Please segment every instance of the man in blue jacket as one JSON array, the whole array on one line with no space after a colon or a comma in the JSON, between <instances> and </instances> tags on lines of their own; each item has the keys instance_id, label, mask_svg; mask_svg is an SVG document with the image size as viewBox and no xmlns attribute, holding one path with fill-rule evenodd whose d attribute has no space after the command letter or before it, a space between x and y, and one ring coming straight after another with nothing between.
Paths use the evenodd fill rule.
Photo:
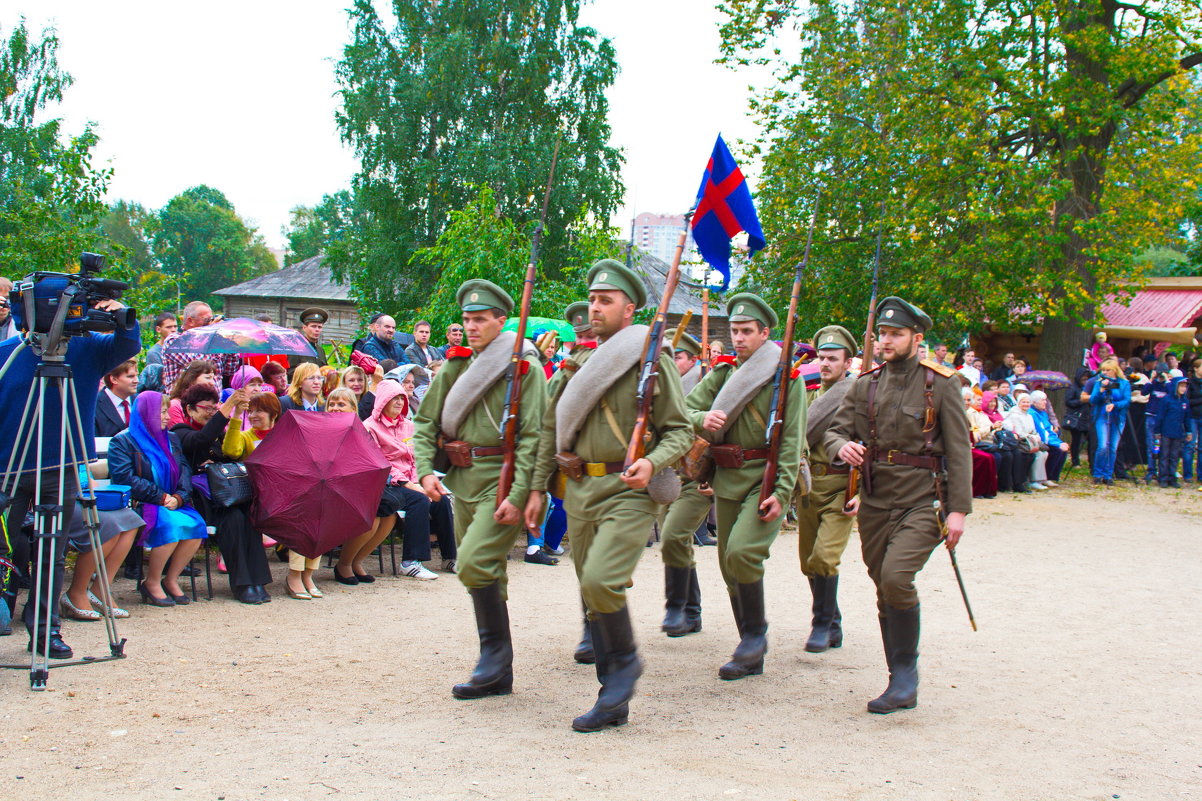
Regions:
<instances>
[{"instance_id":1,"label":"man in blue jacket","mask_svg":"<svg viewBox=\"0 0 1202 801\"><path fill-rule=\"evenodd\" d=\"M1184 377L1173 377L1169 383L1169 392L1161 402L1155 430L1161 439L1160 456L1159 485L1163 488L1177 488L1181 486L1176 477L1176 466L1181 459L1185 443L1192 440L1192 434L1188 427L1189 412L1188 383Z\"/></svg>"},{"instance_id":2,"label":"man in blue jacket","mask_svg":"<svg viewBox=\"0 0 1202 801\"><path fill-rule=\"evenodd\" d=\"M95 458L94 417L101 378L119 365L137 355L141 348L140 327L135 324L130 330L104 334L92 333L69 339L64 363L71 368L84 439L66 457L68 465ZM23 570L36 560L36 547L20 534L34 494L39 467L41 471L41 493L36 503L56 504L59 490L61 398L56 386L49 384L42 408L44 427L41 464L37 459L37 442L32 443L23 461L13 464L18 477L8 512L8 528L15 563ZM72 658L74 652L61 640L57 601L62 589L65 545L78 489L77 471L71 465L65 470L64 505L60 531L54 532L46 548L41 592L35 599L36 577L30 574L30 592L22 614L30 637L29 650L43 642L46 624L50 627L50 657L60 659ZM7 471L15 448L21 454L18 432L27 398L36 390L35 371L42 359L29 347L16 354L0 385L0 471ZM0 342L0 365L7 364L22 341L18 336ZM118 301L108 300L100 302L96 308L112 311L123 307ZM33 631L34 611L40 604L39 631ZM13 478L5 472L3 485L6 490L13 485Z\"/></svg>"}]
</instances>

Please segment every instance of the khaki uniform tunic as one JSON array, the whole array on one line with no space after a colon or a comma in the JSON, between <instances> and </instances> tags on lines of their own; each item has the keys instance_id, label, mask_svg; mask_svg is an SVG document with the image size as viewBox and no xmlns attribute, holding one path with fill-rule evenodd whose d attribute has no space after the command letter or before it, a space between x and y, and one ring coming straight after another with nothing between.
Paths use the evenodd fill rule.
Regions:
<instances>
[{"instance_id":1,"label":"khaki uniform tunic","mask_svg":"<svg viewBox=\"0 0 1202 801\"><path fill-rule=\"evenodd\" d=\"M842 513L849 476L845 473L821 475L831 465L825 444L821 443L810 452L809 459L813 476L811 493L803 503L799 498L796 509L801 570L808 577L828 577L837 575L842 555L848 543L853 526L853 518ZM806 394L810 403L827 392L829 387L820 387Z\"/></svg>"},{"instance_id":2,"label":"khaki uniform tunic","mask_svg":"<svg viewBox=\"0 0 1202 801\"><path fill-rule=\"evenodd\" d=\"M566 481L564 501L572 557L586 607L595 613L613 613L626 606L626 589L644 549L655 517L662 507L652 501L645 490L630 490L617 473ZM617 379L603 396L600 405L589 411L574 446L574 452L587 462L623 462L637 414L635 402L641 364L637 364ZM687 452L692 442L691 428L684 407L678 372L671 358L661 354L649 429L653 435L645 453L656 473L675 464ZM565 377L554 384L548 400L533 482L541 490L555 469L556 406L575 371L595 355L596 350L580 349L566 360L559 372ZM607 420L606 407L616 420L622 439L615 434Z\"/></svg>"},{"instance_id":3,"label":"khaki uniform tunic","mask_svg":"<svg viewBox=\"0 0 1202 801\"><path fill-rule=\"evenodd\" d=\"M454 496L454 527L458 547L457 570L461 581L469 590L500 582L503 597L507 597L506 558L524 524L502 526L491 517L497 508L496 494L503 455L475 458L470 468L451 467L443 480ZM546 400L545 375L538 361L527 358L528 370L523 377L518 442L515 457L515 478L508 500L520 510L524 508L531 485L531 475L537 453L539 429ZM474 353L469 359L450 359L436 375L419 408L415 420L414 448L418 479L434 473L433 464L442 411L448 391L476 358ZM460 439L475 446L496 447L503 444L501 430L507 381L502 376L482 397L467 415L458 432Z\"/></svg>"},{"instance_id":4,"label":"khaki uniform tunic","mask_svg":"<svg viewBox=\"0 0 1202 801\"><path fill-rule=\"evenodd\" d=\"M936 498L931 471L920 467L878 462L871 464L873 492L870 496L862 482L858 520L864 562L878 589L878 607L911 608L920 602L913 580L942 539L933 505ZM860 441L884 454L891 450L917 456L924 455L924 436L926 371L916 356L899 363L888 363L874 371L860 376L843 401L824 439L828 453L836 453L849 441ZM933 399L936 412L932 455L945 458L947 473L945 492L948 512L971 513L971 449L968 424L957 378L934 374ZM877 373L880 381L875 396L877 443L870 442L867 389Z\"/></svg>"},{"instance_id":5,"label":"khaki uniform tunic","mask_svg":"<svg viewBox=\"0 0 1202 801\"><path fill-rule=\"evenodd\" d=\"M736 584L753 583L763 578L765 560L784 520L796 484L806 421L806 399L803 381L791 381L773 496L781 503L782 514L770 523L758 517L759 497L766 463L764 459L749 460L739 469L717 467L712 483L717 508L718 530L718 558L721 571L729 592L734 595ZM770 410L773 388L770 380L759 391L727 428L724 443L739 445L746 449L766 448L766 425ZM720 364L687 397L686 402L695 430L700 434L703 430L703 421L718 393L737 368Z\"/></svg>"}]
</instances>

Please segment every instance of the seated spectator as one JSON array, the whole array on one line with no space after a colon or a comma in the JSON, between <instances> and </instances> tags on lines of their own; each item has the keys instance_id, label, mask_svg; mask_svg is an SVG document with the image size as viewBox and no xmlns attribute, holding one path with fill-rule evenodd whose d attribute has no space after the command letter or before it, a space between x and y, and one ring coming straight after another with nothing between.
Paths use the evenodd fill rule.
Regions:
<instances>
[{"instance_id":1,"label":"seated spectator","mask_svg":"<svg viewBox=\"0 0 1202 801\"><path fill-rule=\"evenodd\" d=\"M189 462L184 458L178 438L167 431L167 399L159 392L145 392L138 395L129 428L112 439L109 446L109 466L112 483L130 486L132 498L142 503L140 514L147 523L139 544L150 549L146 574L138 589L145 603L166 607L189 604L190 600L179 587L178 578L206 536L205 522L191 505L192 474Z\"/></svg>"},{"instance_id":2,"label":"seated spectator","mask_svg":"<svg viewBox=\"0 0 1202 801\"><path fill-rule=\"evenodd\" d=\"M1013 383L1010 381L1002 381L997 384L996 393L999 411L1004 415L1014 408Z\"/></svg>"},{"instance_id":3,"label":"seated spectator","mask_svg":"<svg viewBox=\"0 0 1202 801\"><path fill-rule=\"evenodd\" d=\"M264 390L265 384L261 374L255 367L244 365L235 372L231 382L231 387L220 391L220 402L224 403L239 389L247 389L247 400L252 395ZM249 424L243 418L243 428Z\"/></svg>"},{"instance_id":4,"label":"seated spectator","mask_svg":"<svg viewBox=\"0 0 1202 801\"><path fill-rule=\"evenodd\" d=\"M271 601L265 586L273 581L263 547L263 540L250 523L248 505L220 508L208 501L206 469L210 463L227 461L222 448L228 423L255 393L248 385L233 391L220 406L217 390L209 384L197 383L186 391L181 399L187 421L173 427L171 432L180 440L181 450L196 478L194 482L197 488L196 506L205 520L215 528L215 540L235 599L246 604L259 604Z\"/></svg>"},{"instance_id":5,"label":"seated spectator","mask_svg":"<svg viewBox=\"0 0 1202 801\"><path fill-rule=\"evenodd\" d=\"M348 389L356 396L357 412L360 419L364 420L370 417L374 404L374 394L372 390L384 378L384 372L382 366L378 364L373 375L369 378L363 368L353 365L343 370L340 386Z\"/></svg>"},{"instance_id":6,"label":"seated spectator","mask_svg":"<svg viewBox=\"0 0 1202 801\"><path fill-rule=\"evenodd\" d=\"M139 377L135 360L129 360L103 377L103 388L97 397L95 416L95 437L111 437L128 427L132 409L132 398L136 394Z\"/></svg>"},{"instance_id":7,"label":"seated spectator","mask_svg":"<svg viewBox=\"0 0 1202 801\"><path fill-rule=\"evenodd\" d=\"M1013 365L1016 358L1014 352L1006 352L1003 358L1002 364L998 365L989 375L990 379L996 382L1007 380L1013 375Z\"/></svg>"},{"instance_id":8,"label":"seated spectator","mask_svg":"<svg viewBox=\"0 0 1202 801\"><path fill-rule=\"evenodd\" d=\"M155 316L154 325L154 331L158 341L146 352L146 364L163 364L162 346L165 340L178 330L178 322L175 314L171 312L162 312Z\"/></svg>"},{"instance_id":9,"label":"seated spectator","mask_svg":"<svg viewBox=\"0 0 1202 801\"><path fill-rule=\"evenodd\" d=\"M369 324L370 334L357 349L379 361L390 359L402 364L406 361L405 345L396 339L396 323L394 318L385 314L381 314L374 317Z\"/></svg>"},{"instance_id":10,"label":"seated spectator","mask_svg":"<svg viewBox=\"0 0 1202 801\"><path fill-rule=\"evenodd\" d=\"M235 414L228 425L222 445L222 451L227 460L241 461L251 454L262 440L268 436L282 413L281 403L273 393L261 392L252 395L237 406ZM243 429L242 424L243 416L247 421L250 429Z\"/></svg>"},{"instance_id":11,"label":"seated spectator","mask_svg":"<svg viewBox=\"0 0 1202 801\"><path fill-rule=\"evenodd\" d=\"M1030 415L1031 399L1029 394L1024 393L1017 396L1014 408L1006 414L1003 423L1003 428L1014 434L1018 442L1019 452L1030 454L1033 458L1029 472L1025 478L1027 490L1044 490L1048 488L1044 484L1047 478L1045 466L1048 455L1036 429L1034 418Z\"/></svg>"},{"instance_id":12,"label":"seated spectator","mask_svg":"<svg viewBox=\"0 0 1202 801\"><path fill-rule=\"evenodd\" d=\"M216 365L212 362L201 358L188 364L175 383L170 393L169 414L169 425L173 427L185 421L185 415L180 400L183 394L193 385L200 381L220 390L220 380L216 372Z\"/></svg>"},{"instance_id":13,"label":"seated spectator","mask_svg":"<svg viewBox=\"0 0 1202 801\"><path fill-rule=\"evenodd\" d=\"M558 352L559 348L558 335L555 331L546 331L536 338L535 346L539 353L539 358L543 366L546 378L550 379L560 362Z\"/></svg>"},{"instance_id":14,"label":"seated spectator","mask_svg":"<svg viewBox=\"0 0 1202 801\"><path fill-rule=\"evenodd\" d=\"M97 562L86 526L86 518L83 508L77 503L68 536L69 545L78 552L72 582L60 600L60 612L65 617L82 621L100 620L106 608L102 600L103 594L96 572ZM105 564L108 583L110 588L120 567L134 544L138 530L145 524L143 518L130 508L113 511L98 511L99 527L98 532ZM128 610L114 606L112 610L114 618L129 618Z\"/></svg>"},{"instance_id":15,"label":"seated spectator","mask_svg":"<svg viewBox=\"0 0 1202 801\"><path fill-rule=\"evenodd\" d=\"M1092 462L1093 483L1113 484L1117 452L1126 421L1126 413L1131 397L1130 382L1121 375L1119 364L1116 359L1108 359L1100 364L1098 377L1093 384L1090 399L1097 443L1096 457Z\"/></svg>"},{"instance_id":16,"label":"seated spectator","mask_svg":"<svg viewBox=\"0 0 1202 801\"><path fill-rule=\"evenodd\" d=\"M999 490L1020 493L1029 492L1027 485L1027 477L1033 458L1019 451L1016 438L1003 427L1003 414L998 410L997 395L992 392L984 392L980 400L980 410L990 423L991 437L982 439L978 447L989 451L994 457L998 470ZM992 447L988 444L992 440Z\"/></svg>"},{"instance_id":17,"label":"seated spectator","mask_svg":"<svg viewBox=\"0 0 1202 801\"><path fill-rule=\"evenodd\" d=\"M384 518L403 510L405 514L404 534L402 552L402 574L407 577L425 580L437 579L437 575L424 567L422 562L432 559L430 543L431 527L437 537L445 571L455 571L456 548L450 496L445 496L433 504L417 482L416 468L411 444L414 427L410 418L409 397L396 381L386 380L378 385L372 417L363 423L391 466L389 479L377 512L377 518ZM345 578L345 571L338 576ZM362 575L355 573L361 581Z\"/></svg>"},{"instance_id":18,"label":"seated spectator","mask_svg":"<svg viewBox=\"0 0 1202 801\"><path fill-rule=\"evenodd\" d=\"M355 413L357 417L358 400L352 391L344 387L338 387L329 393L326 399L326 407L325 411L328 413Z\"/></svg>"},{"instance_id":19,"label":"seated spectator","mask_svg":"<svg viewBox=\"0 0 1202 801\"><path fill-rule=\"evenodd\" d=\"M409 419L413 418L420 403L418 393L420 378L426 372L415 364L403 364L385 374L385 379L400 384L402 389L408 400L407 414ZM377 395L379 391L378 385L376 391Z\"/></svg>"},{"instance_id":20,"label":"seated spectator","mask_svg":"<svg viewBox=\"0 0 1202 801\"><path fill-rule=\"evenodd\" d=\"M300 410L309 411L324 411L324 401L321 394L324 380L318 365L310 363L302 363L294 369L293 376L285 397L281 399L281 406L284 411Z\"/></svg>"},{"instance_id":21,"label":"seated spectator","mask_svg":"<svg viewBox=\"0 0 1202 801\"><path fill-rule=\"evenodd\" d=\"M992 455L979 447L981 435L992 438L992 425L980 410L978 398L971 388L965 386L962 391L970 428L970 436L974 445L972 452L972 490L974 498L992 498L996 496L999 487L997 466Z\"/></svg>"},{"instance_id":22,"label":"seated spectator","mask_svg":"<svg viewBox=\"0 0 1202 801\"><path fill-rule=\"evenodd\" d=\"M281 397L285 395L288 387L287 370L285 366L277 362L269 361L259 368L263 382L273 388L276 395Z\"/></svg>"},{"instance_id":23,"label":"seated spectator","mask_svg":"<svg viewBox=\"0 0 1202 801\"><path fill-rule=\"evenodd\" d=\"M137 392L150 391L165 392L162 382L163 369L162 365L158 365L150 364L145 366L139 376Z\"/></svg>"},{"instance_id":24,"label":"seated spectator","mask_svg":"<svg viewBox=\"0 0 1202 801\"><path fill-rule=\"evenodd\" d=\"M1041 389L1030 393L1031 403L1030 414L1034 421L1037 432L1046 448L1047 456L1045 468L1047 478L1043 483L1045 487L1057 487L1061 472L1069 450L1069 445L1060 438L1058 428L1052 421L1050 405L1047 395Z\"/></svg>"},{"instance_id":25,"label":"seated spectator","mask_svg":"<svg viewBox=\"0 0 1202 801\"><path fill-rule=\"evenodd\" d=\"M218 387L232 379L233 373L242 365L238 354L208 354L197 352L172 352L168 350L172 344L183 332L209 324L214 319L209 305L200 301L193 301L186 305L183 313L182 330L168 336L162 341L163 364L164 368L163 383L168 391L172 391L176 382L191 362L198 360L211 361L220 377Z\"/></svg>"},{"instance_id":26,"label":"seated spectator","mask_svg":"<svg viewBox=\"0 0 1202 801\"><path fill-rule=\"evenodd\" d=\"M338 387L341 382L341 374L336 368L328 366L322 366L320 370L323 380L321 392L322 397L328 397L329 393Z\"/></svg>"}]
</instances>

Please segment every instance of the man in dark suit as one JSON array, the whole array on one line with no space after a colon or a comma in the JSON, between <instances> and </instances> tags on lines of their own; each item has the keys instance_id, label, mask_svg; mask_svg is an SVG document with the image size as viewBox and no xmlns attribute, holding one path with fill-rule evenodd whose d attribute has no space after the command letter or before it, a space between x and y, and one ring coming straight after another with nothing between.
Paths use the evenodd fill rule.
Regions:
<instances>
[{"instance_id":1,"label":"man in dark suit","mask_svg":"<svg viewBox=\"0 0 1202 801\"><path fill-rule=\"evenodd\" d=\"M123 363L102 378L104 388L96 397L95 436L105 438L114 436L127 428L132 411L133 399L137 389L138 377L136 361L130 360Z\"/></svg>"}]
</instances>

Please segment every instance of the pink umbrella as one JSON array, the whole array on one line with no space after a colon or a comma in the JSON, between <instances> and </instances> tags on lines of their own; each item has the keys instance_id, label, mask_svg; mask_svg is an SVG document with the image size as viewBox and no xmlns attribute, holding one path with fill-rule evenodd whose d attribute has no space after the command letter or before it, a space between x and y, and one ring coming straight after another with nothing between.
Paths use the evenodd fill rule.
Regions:
<instances>
[{"instance_id":1,"label":"pink umbrella","mask_svg":"<svg viewBox=\"0 0 1202 801\"><path fill-rule=\"evenodd\" d=\"M372 524L391 467L355 415L293 411L283 414L270 434L245 461L256 496L252 508L252 521L256 529L308 558L315 558L367 531Z\"/></svg>"},{"instance_id":2,"label":"pink umbrella","mask_svg":"<svg viewBox=\"0 0 1202 801\"><path fill-rule=\"evenodd\" d=\"M311 356L315 355L315 349L301 333L293 329L246 318L233 318L182 332L166 349L167 352L178 352L216 354L285 354Z\"/></svg>"}]
</instances>

